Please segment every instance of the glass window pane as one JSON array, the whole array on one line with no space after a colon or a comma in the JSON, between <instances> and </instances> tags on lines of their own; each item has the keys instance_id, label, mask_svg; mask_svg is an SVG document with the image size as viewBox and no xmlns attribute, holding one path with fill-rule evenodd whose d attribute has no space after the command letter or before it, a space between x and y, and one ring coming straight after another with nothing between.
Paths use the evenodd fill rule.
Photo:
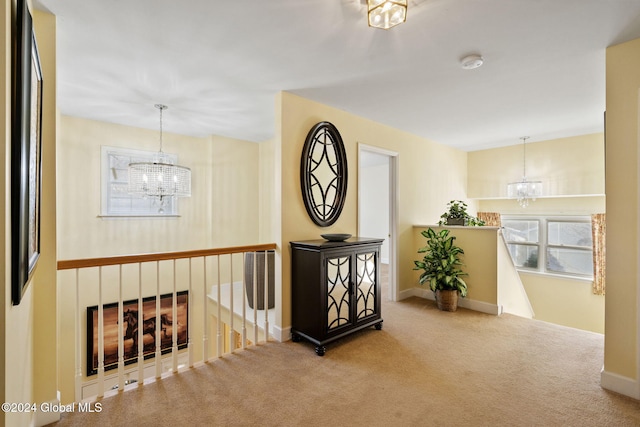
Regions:
<instances>
[{"instance_id":1,"label":"glass window pane","mask_svg":"<svg viewBox=\"0 0 640 427\"><path fill-rule=\"evenodd\" d=\"M102 147L102 190L104 194L101 213L105 215L118 215L122 216L135 215L152 216L173 215L177 214L177 202L174 197L166 197L161 201L157 198L146 198L139 195L129 194L128 189L128 165L132 162L143 162L154 161L159 153L106 147ZM168 163L176 163L177 155L165 153Z\"/></svg>"},{"instance_id":2,"label":"glass window pane","mask_svg":"<svg viewBox=\"0 0 640 427\"><path fill-rule=\"evenodd\" d=\"M553 272L587 275L593 275L592 252L590 251L562 248L549 248L547 251L546 267L548 271Z\"/></svg>"},{"instance_id":3,"label":"glass window pane","mask_svg":"<svg viewBox=\"0 0 640 427\"><path fill-rule=\"evenodd\" d=\"M509 242L521 242L538 243L539 235L539 222L536 220L507 220L503 222L504 231L503 229L505 240Z\"/></svg>"},{"instance_id":4,"label":"glass window pane","mask_svg":"<svg viewBox=\"0 0 640 427\"><path fill-rule=\"evenodd\" d=\"M526 245L510 244L508 245L511 256L516 267L531 268L535 269L538 268L538 246Z\"/></svg>"},{"instance_id":5,"label":"glass window pane","mask_svg":"<svg viewBox=\"0 0 640 427\"><path fill-rule=\"evenodd\" d=\"M558 222L548 221L548 244L553 245L561 245L582 246L590 249L592 245L591 224L584 222Z\"/></svg>"}]
</instances>

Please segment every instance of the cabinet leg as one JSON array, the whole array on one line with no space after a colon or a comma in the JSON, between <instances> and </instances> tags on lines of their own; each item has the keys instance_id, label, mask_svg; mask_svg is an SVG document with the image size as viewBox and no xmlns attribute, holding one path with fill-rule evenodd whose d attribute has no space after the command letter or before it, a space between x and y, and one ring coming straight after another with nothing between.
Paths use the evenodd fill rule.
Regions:
<instances>
[{"instance_id":1,"label":"cabinet leg","mask_svg":"<svg viewBox=\"0 0 640 427\"><path fill-rule=\"evenodd\" d=\"M382 321L374 325L375 329L377 330L381 330L382 328Z\"/></svg>"},{"instance_id":2,"label":"cabinet leg","mask_svg":"<svg viewBox=\"0 0 640 427\"><path fill-rule=\"evenodd\" d=\"M292 333L292 341L295 342L300 342L302 339L298 334Z\"/></svg>"},{"instance_id":3,"label":"cabinet leg","mask_svg":"<svg viewBox=\"0 0 640 427\"><path fill-rule=\"evenodd\" d=\"M324 346L317 346L315 349L316 354L319 356L324 356L326 349Z\"/></svg>"}]
</instances>

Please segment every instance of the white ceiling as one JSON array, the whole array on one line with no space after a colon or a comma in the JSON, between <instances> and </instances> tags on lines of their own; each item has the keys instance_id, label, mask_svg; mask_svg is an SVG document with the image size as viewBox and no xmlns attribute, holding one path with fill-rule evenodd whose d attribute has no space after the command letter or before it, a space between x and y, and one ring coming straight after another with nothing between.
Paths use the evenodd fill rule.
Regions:
<instances>
[{"instance_id":1,"label":"white ceiling","mask_svg":"<svg viewBox=\"0 0 640 427\"><path fill-rule=\"evenodd\" d=\"M387 31L367 27L363 0L264 0L260 1L182 0L34 0L35 7L57 14L58 106L63 114L158 130L158 112L152 105L162 102L170 107L164 114L164 130L198 137L213 134L260 142L274 136L274 94L284 90L465 151L522 143L518 138L528 134L533 141L602 131L605 102L605 47L640 37L640 0L410 0L407 22ZM481 53L486 63L476 70L462 70L459 59L471 53Z\"/></svg>"}]
</instances>

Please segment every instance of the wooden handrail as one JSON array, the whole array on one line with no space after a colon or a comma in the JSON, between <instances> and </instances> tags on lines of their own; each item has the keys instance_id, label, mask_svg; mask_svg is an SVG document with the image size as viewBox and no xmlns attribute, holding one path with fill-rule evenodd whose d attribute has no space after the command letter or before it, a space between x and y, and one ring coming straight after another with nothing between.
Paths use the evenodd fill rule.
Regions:
<instances>
[{"instance_id":1,"label":"wooden handrail","mask_svg":"<svg viewBox=\"0 0 640 427\"><path fill-rule=\"evenodd\" d=\"M156 253L93 258L69 260L60 260L57 264L57 269L62 270L105 266L148 262L200 257L249 252L257 252L276 249L276 243L268 243L254 245L206 249L176 252Z\"/></svg>"}]
</instances>

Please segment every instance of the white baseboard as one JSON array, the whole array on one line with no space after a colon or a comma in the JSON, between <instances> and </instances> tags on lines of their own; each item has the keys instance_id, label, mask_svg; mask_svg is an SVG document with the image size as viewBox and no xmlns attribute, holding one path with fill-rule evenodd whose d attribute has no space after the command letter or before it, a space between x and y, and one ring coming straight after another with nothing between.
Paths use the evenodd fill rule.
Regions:
<instances>
[{"instance_id":1,"label":"white baseboard","mask_svg":"<svg viewBox=\"0 0 640 427\"><path fill-rule=\"evenodd\" d=\"M39 427L58 422L61 418L61 411L47 411L39 410L35 412L33 422L34 422L34 426ZM58 390L57 394L57 398L45 403L50 408L60 406L60 393Z\"/></svg>"},{"instance_id":2,"label":"white baseboard","mask_svg":"<svg viewBox=\"0 0 640 427\"><path fill-rule=\"evenodd\" d=\"M278 342L282 342L287 341L291 339L291 329L290 325L289 327L282 328L276 325L273 326L272 337L275 338Z\"/></svg>"},{"instance_id":3,"label":"white baseboard","mask_svg":"<svg viewBox=\"0 0 640 427\"><path fill-rule=\"evenodd\" d=\"M412 289L405 289L404 291L400 291L398 294L398 301L401 301L408 298L414 297L427 298L423 296L422 295L422 289L414 288L410 288Z\"/></svg>"},{"instance_id":4,"label":"white baseboard","mask_svg":"<svg viewBox=\"0 0 640 427\"><path fill-rule=\"evenodd\" d=\"M502 307L495 304L492 304L467 298L458 298L458 306L463 308L494 315L498 315L502 314ZM435 294L430 289L416 288L412 288L412 289L401 291L399 296L399 300L405 299L414 296L435 301Z\"/></svg>"},{"instance_id":5,"label":"white baseboard","mask_svg":"<svg viewBox=\"0 0 640 427\"><path fill-rule=\"evenodd\" d=\"M614 392L628 396L635 399L640 399L640 385L637 380L606 371L603 368L601 372L601 387Z\"/></svg>"}]
</instances>

